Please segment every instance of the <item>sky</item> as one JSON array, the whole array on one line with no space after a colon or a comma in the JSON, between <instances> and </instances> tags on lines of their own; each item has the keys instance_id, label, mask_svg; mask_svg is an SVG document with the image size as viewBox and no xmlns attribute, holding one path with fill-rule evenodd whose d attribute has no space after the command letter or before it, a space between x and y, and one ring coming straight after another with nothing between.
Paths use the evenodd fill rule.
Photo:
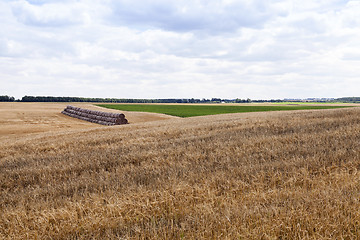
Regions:
<instances>
[{"instance_id":1,"label":"sky","mask_svg":"<svg viewBox=\"0 0 360 240\"><path fill-rule=\"evenodd\" d=\"M0 95L7 95L19 98L26 95L37 96L58 96L120 98L178 98L269 99L360 96L360 1L329 0L175 0L40 0L0 0Z\"/></svg>"}]
</instances>

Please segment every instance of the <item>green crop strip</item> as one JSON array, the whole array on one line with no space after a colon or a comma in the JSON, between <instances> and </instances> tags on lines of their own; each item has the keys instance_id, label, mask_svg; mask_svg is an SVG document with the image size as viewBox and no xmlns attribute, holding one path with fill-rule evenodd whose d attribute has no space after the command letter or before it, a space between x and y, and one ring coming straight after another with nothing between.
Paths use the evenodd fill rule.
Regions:
<instances>
[{"instance_id":1,"label":"green crop strip","mask_svg":"<svg viewBox=\"0 0 360 240\"><path fill-rule=\"evenodd\" d=\"M112 109L127 111L148 112L167 114L174 116L182 117L186 117L199 116L220 114L233 113L255 112L274 111L299 110L322 109L329 109L349 107L349 106L287 106L248 106L208 105L172 105L146 104L100 104L96 106L99 106Z\"/></svg>"}]
</instances>

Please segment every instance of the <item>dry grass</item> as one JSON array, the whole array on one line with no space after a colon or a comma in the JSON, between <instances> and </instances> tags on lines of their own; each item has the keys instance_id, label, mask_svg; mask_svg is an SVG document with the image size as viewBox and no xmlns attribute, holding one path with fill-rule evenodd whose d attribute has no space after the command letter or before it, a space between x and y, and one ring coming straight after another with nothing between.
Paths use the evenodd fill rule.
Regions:
<instances>
[{"instance_id":1,"label":"dry grass","mask_svg":"<svg viewBox=\"0 0 360 240\"><path fill-rule=\"evenodd\" d=\"M235 114L169 120L113 127L105 127L68 133L60 132L0 146L0 238L11 239L262 239L360 239L360 108L313 111L258 113L249 115Z\"/></svg>"}]
</instances>

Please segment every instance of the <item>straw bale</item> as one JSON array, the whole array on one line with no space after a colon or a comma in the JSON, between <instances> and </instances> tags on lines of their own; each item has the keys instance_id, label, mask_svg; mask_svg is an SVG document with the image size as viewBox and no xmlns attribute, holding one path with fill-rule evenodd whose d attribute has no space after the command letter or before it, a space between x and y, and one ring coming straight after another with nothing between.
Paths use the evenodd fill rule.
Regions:
<instances>
[{"instance_id":1,"label":"straw bale","mask_svg":"<svg viewBox=\"0 0 360 240\"><path fill-rule=\"evenodd\" d=\"M110 126L122 124L127 124L128 122L124 114L120 113L112 113L97 111L92 110L88 109L84 109L80 108L69 105L61 112L64 114L68 116L95 123Z\"/></svg>"}]
</instances>

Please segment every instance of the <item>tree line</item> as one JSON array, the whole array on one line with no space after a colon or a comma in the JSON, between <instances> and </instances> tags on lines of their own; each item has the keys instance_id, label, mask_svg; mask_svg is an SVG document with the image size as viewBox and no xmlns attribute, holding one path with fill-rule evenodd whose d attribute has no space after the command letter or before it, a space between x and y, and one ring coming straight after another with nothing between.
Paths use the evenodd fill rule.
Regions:
<instances>
[{"instance_id":1,"label":"tree line","mask_svg":"<svg viewBox=\"0 0 360 240\"><path fill-rule=\"evenodd\" d=\"M17 100L13 97L5 96L0 96L0 101L5 102L15 102L13 101L22 102L93 102L98 103L96 102L107 103L217 103L224 102L229 103L234 102L238 103L245 102L251 102L251 99L223 99L219 98L205 99L206 98L200 99L191 98L189 99L177 99L173 98L167 99L129 99L125 98L121 99L117 98L95 98L73 97L65 97L43 96L25 96Z\"/></svg>"},{"instance_id":2,"label":"tree line","mask_svg":"<svg viewBox=\"0 0 360 240\"><path fill-rule=\"evenodd\" d=\"M0 96L0 102L13 102L16 100L14 99L16 98L5 95L2 95L4 96Z\"/></svg>"},{"instance_id":3,"label":"tree line","mask_svg":"<svg viewBox=\"0 0 360 240\"><path fill-rule=\"evenodd\" d=\"M25 96L19 101L24 102L88 102L115 103L192 103L209 102L212 100L206 99L193 99L195 98L189 99L129 99L125 98L121 99L115 98L95 98L73 97L68 97L36 96Z\"/></svg>"},{"instance_id":4,"label":"tree line","mask_svg":"<svg viewBox=\"0 0 360 240\"><path fill-rule=\"evenodd\" d=\"M336 100L343 102L356 103L360 102L360 97L342 97L344 98L339 98Z\"/></svg>"},{"instance_id":5,"label":"tree line","mask_svg":"<svg viewBox=\"0 0 360 240\"><path fill-rule=\"evenodd\" d=\"M95 98L73 97L65 97L43 96L25 96L20 99L15 99L13 96L4 95L0 97L0 102L15 102L13 101L22 102L76 102L115 103L234 103L267 102L287 102L288 100L275 99L267 100L252 100L248 98L244 99L236 98L238 99L224 99L218 98L204 99L196 99L192 98L188 99L177 99L173 98L167 99L145 99L109 98ZM360 97L344 97L343 98L339 98L327 102L335 102L356 103L360 103Z\"/></svg>"}]
</instances>

